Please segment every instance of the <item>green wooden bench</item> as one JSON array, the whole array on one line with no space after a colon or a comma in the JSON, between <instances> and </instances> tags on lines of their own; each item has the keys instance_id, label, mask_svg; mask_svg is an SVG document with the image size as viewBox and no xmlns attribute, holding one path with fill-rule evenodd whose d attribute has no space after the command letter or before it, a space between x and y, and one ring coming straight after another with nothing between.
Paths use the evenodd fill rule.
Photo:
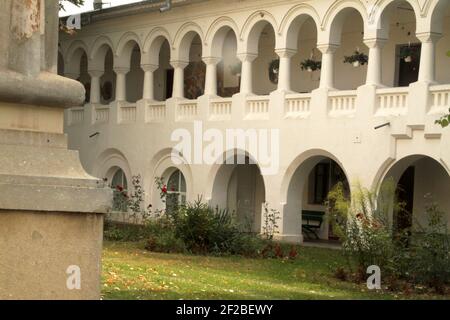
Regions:
<instances>
[{"instance_id":1,"label":"green wooden bench","mask_svg":"<svg viewBox=\"0 0 450 320\"><path fill-rule=\"evenodd\" d=\"M304 231L305 235L313 236L317 239L319 239L317 232L321 228L324 218L325 213L320 211L304 210L302 210L302 230Z\"/></svg>"}]
</instances>

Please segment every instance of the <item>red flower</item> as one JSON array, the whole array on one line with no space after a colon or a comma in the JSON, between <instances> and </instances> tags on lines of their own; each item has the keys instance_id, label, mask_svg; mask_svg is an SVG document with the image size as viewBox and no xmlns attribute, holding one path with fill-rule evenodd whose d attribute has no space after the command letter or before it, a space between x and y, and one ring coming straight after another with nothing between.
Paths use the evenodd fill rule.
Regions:
<instances>
[{"instance_id":1,"label":"red flower","mask_svg":"<svg viewBox=\"0 0 450 320\"><path fill-rule=\"evenodd\" d=\"M161 190L163 193L167 193L167 189L166 185L164 185Z\"/></svg>"},{"instance_id":2,"label":"red flower","mask_svg":"<svg viewBox=\"0 0 450 320\"><path fill-rule=\"evenodd\" d=\"M117 184L116 189L121 192L123 191L123 187L119 185L118 186Z\"/></svg>"}]
</instances>

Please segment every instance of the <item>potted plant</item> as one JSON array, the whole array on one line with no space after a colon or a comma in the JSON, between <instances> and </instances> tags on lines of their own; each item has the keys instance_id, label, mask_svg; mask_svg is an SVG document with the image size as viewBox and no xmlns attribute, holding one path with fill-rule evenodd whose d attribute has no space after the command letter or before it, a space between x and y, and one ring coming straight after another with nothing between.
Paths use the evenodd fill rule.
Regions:
<instances>
[{"instance_id":1,"label":"potted plant","mask_svg":"<svg viewBox=\"0 0 450 320\"><path fill-rule=\"evenodd\" d=\"M271 61L269 65L269 78L272 83L277 84L278 82L279 64L279 59L275 59Z\"/></svg>"},{"instance_id":2,"label":"potted plant","mask_svg":"<svg viewBox=\"0 0 450 320\"><path fill-rule=\"evenodd\" d=\"M309 72L311 72L322 69L321 68L321 61L317 61L312 59L306 59L300 63L301 69L301 70L305 70Z\"/></svg>"},{"instance_id":3,"label":"potted plant","mask_svg":"<svg viewBox=\"0 0 450 320\"><path fill-rule=\"evenodd\" d=\"M404 60L407 63L409 63L415 60L419 57L419 51L418 46L413 46L409 45L401 48L400 53L400 58Z\"/></svg>"},{"instance_id":4,"label":"potted plant","mask_svg":"<svg viewBox=\"0 0 450 320\"><path fill-rule=\"evenodd\" d=\"M344 56L344 63L349 63L353 65L355 67L359 67L360 65L364 65L368 63L368 56L357 49L352 56Z\"/></svg>"}]
</instances>

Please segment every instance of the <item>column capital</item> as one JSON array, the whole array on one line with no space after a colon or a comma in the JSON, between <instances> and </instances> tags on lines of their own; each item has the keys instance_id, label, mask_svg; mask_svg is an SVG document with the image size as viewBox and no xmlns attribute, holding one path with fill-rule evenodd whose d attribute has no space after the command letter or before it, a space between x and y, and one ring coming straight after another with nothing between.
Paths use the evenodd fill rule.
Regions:
<instances>
[{"instance_id":1,"label":"column capital","mask_svg":"<svg viewBox=\"0 0 450 320\"><path fill-rule=\"evenodd\" d=\"M189 64L189 61L173 60L174 61L170 61L170 65L174 68L178 68L182 69L186 68Z\"/></svg>"},{"instance_id":2,"label":"column capital","mask_svg":"<svg viewBox=\"0 0 450 320\"><path fill-rule=\"evenodd\" d=\"M124 67L114 67L113 69L116 74L125 74L129 72L130 70L130 68Z\"/></svg>"},{"instance_id":3,"label":"column capital","mask_svg":"<svg viewBox=\"0 0 450 320\"><path fill-rule=\"evenodd\" d=\"M209 57L202 57L203 62L207 65L217 65L222 59L219 57L207 56Z\"/></svg>"},{"instance_id":4,"label":"column capital","mask_svg":"<svg viewBox=\"0 0 450 320\"><path fill-rule=\"evenodd\" d=\"M442 34L440 33L426 32L419 32L421 33L417 33L416 36L421 42L422 43L436 43L442 36Z\"/></svg>"},{"instance_id":5,"label":"column capital","mask_svg":"<svg viewBox=\"0 0 450 320\"><path fill-rule=\"evenodd\" d=\"M280 49L275 49L275 53L281 58L290 58L296 54L297 52L298 51L294 49L282 48L278 48Z\"/></svg>"},{"instance_id":6,"label":"column capital","mask_svg":"<svg viewBox=\"0 0 450 320\"><path fill-rule=\"evenodd\" d=\"M383 38L372 38L368 39L363 39L363 43L370 49L371 48L382 48L388 40Z\"/></svg>"},{"instance_id":7,"label":"column capital","mask_svg":"<svg viewBox=\"0 0 450 320\"><path fill-rule=\"evenodd\" d=\"M239 53L235 56L238 56L236 57L242 61L240 62L251 62L257 58L258 54L252 53Z\"/></svg>"},{"instance_id":8,"label":"column capital","mask_svg":"<svg viewBox=\"0 0 450 320\"><path fill-rule=\"evenodd\" d=\"M100 70L88 70L88 74L92 77L101 77L104 73L104 71Z\"/></svg>"},{"instance_id":9,"label":"column capital","mask_svg":"<svg viewBox=\"0 0 450 320\"><path fill-rule=\"evenodd\" d=\"M145 72L152 72L156 71L159 67L158 65L152 64L141 64L141 69Z\"/></svg>"},{"instance_id":10,"label":"column capital","mask_svg":"<svg viewBox=\"0 0 450 320\"><path fill-rule=\"evenodd\" d=\"M317 44L317 49L321 51L323 53L321 54L333 53L336 51L339 46L340 45L335 44L327 43L325 44Z\"/></svg>"}]
</instances>

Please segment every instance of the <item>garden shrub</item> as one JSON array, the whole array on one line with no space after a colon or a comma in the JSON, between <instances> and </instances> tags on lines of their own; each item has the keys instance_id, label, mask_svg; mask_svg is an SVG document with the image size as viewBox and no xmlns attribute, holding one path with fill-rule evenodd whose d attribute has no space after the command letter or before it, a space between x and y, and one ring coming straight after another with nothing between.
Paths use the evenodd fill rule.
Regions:
<instances>
[{"instance_id":1,"label":"garden shrub","mask_svg":"<svg viewBox=\"0 0 450 320\"><path fill-rule=\"evenodd\" d=\"M144 226L135 224L115 222L105 220L104 227L104 239L111 241L138 241L142 240L146 238L146 231Z\"/></svg>"},{"instance_id":2,"label":"garden shrub","mask_svg":"<svg viewBox=\"0 0 450 320\"><path fill-rule=\"evenodd\" d=\"M367 276L366 271L368 266L376 265L381 268L384 281L390 289L403 287L410 288L408 284L424 285L434 289L442 294L450 283L450 239L447 223L444 218L445 214L439 210L436 204L432 204L426 207L427 222L425 227L415 222L419 229L407 229L400 234L393 231L387 214L391 209L401 213L404 209L404 204L395 202L395 184L390 180L383 185L378 193L372 192L357 186L352 193L352 203L345 195L344 185L339 184L329 193L327 203L330 222L342 241L343 253L347 259L349 273L342 267L336 272L336 276L342 279L347 279L349 274L353 272L359 280L365 280Z\"/></svg>"}]
</instances>

